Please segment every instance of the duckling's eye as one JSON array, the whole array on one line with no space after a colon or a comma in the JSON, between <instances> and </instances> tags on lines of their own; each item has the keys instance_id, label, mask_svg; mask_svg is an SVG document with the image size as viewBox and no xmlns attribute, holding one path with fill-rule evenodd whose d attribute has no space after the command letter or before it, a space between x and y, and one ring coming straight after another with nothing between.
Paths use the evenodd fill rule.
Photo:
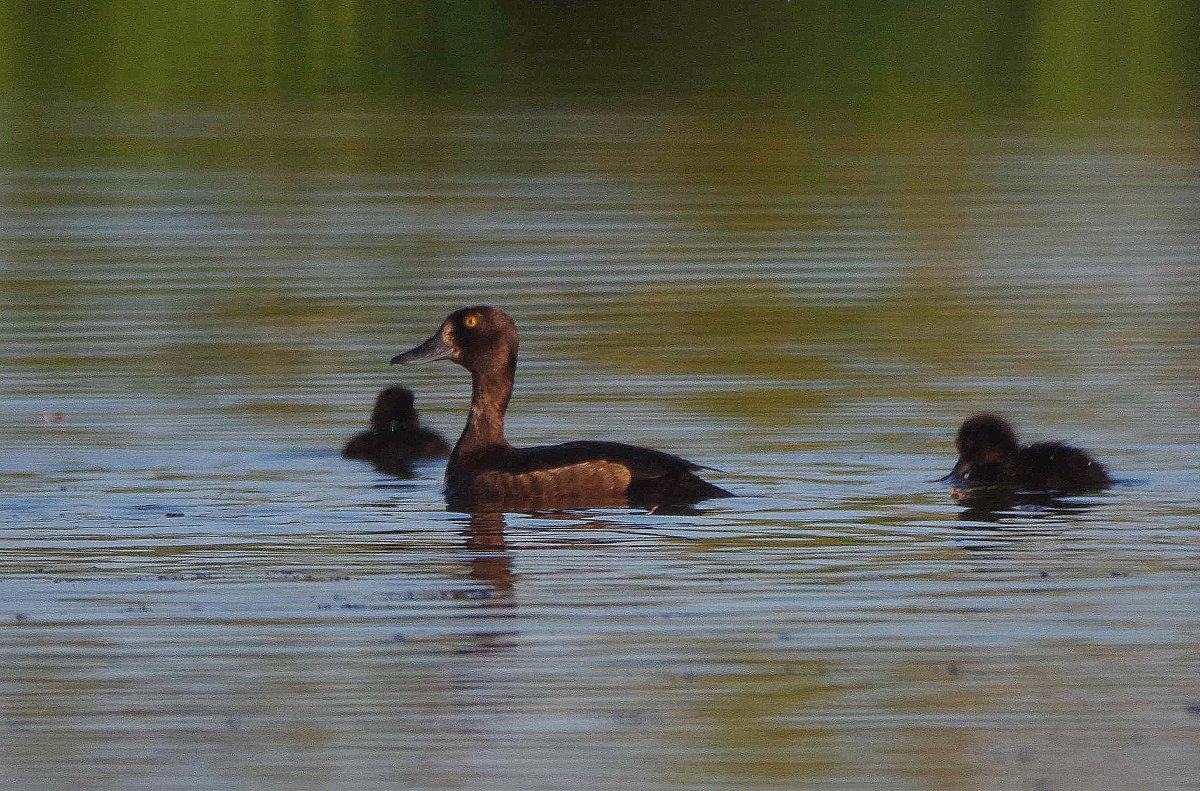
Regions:
<instances>
[{"instance_id":1,"label":"duckling's eye","mask_svg":"<svg viewBox=\"0 0 1200 791\"><path fill-rule=\"evenodd\" d=\"M463 320L463 324L466 328L471 329L476 327L478 323L478 317L474 315L467 315Z\"/></svg>"}]
</instances>

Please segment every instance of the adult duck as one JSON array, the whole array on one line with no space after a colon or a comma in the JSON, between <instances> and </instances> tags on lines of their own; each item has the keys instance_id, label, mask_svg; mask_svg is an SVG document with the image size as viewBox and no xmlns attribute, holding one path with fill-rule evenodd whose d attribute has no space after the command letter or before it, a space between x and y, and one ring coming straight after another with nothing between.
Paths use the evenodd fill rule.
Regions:
<instances>
[{"instance_id":1,"label":"adult duck","mask_svg":"<svg viewBox=\"0 0 1200 791\"><path fill-rule=\"evenodd\" d=\"M467 369L472 375L472 401L466 425L450 456L445 477L447 503L452 507L478 511L490 509L529 511L568 508L635 506L655 511L661 507L678 508L710 498L732 496L729 492L698 477L699 465L667 453L617 442L577 441L556 445L515 449L504 437L504 416L511 397L517 360L518 336L515 322L502 310L489 306L475 306L453 312L433 335L422 344L391 359L392 364L420 364L448 358Z\"/></svg>"},{"instance_id":2,"label":"adult duck","mask_svg":"<svg viewBox=\"0 0 1200 791\"><path fill-rule=\"evenodd\" d=\"M1084 450L1061 442L1040 442L1021 446L1011 425L1001 417L990 414L979 414L966 419L955 436L959 458L952 471L945 478L953 483L956 496L968 487L993 486L1032 492L1049 492L1065 494L1081 493L1103 489L1114 482L1105 467Z\"/></svg>"}]
</instances>

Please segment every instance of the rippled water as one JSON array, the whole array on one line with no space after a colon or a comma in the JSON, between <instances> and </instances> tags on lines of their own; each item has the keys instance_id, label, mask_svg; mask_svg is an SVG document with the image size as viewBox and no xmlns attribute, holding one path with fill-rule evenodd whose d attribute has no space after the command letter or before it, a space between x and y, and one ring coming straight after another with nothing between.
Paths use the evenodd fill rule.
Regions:
<instances>
[{"instance_id":1,"label":"rippled water","mask_svg":"<svg viewBox=\"0 0 1200 791\"><path fill-rule=\"evenodd\" d=\"M792 113L694 108L631 112L582 107L471 113L405 109L156 115L64 107L6 119L11 138L0 162L0 603L0 775L11 788L781 788L1195 788L1200 771L1200 473L1200 135L1187 125L995 126L882 134L813 129ZM426 422L456 437L467 406L468 377L454 365L389 370L387 359L426 337L450 310L479 301L506 307L522 329L522 353L508 434L517 445L605 437L666 449L722 470L711 477L740 496L684 517L617 511L473 518L444 510L437 462L400 481L338 457L340 444L364 423L376 391L396 381L413 387ZM1064 438L1093 449L1124 482L1104 495L996 513L963 510L934 479L950 470L957 422L981 408L1004 412L1031 438Z\"/></svg>"}]
</instances>

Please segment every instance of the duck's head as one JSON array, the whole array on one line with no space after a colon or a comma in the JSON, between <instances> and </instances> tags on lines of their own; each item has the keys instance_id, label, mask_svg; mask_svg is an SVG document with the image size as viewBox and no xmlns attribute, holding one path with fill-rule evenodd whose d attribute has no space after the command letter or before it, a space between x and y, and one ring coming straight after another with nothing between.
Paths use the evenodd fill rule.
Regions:
<instances>
[{"instance_id":1,"label":"duck's head","mask_svg":"<svg viewBox=\"0 0 1200 791\"><path fill-rule=\"evenodd\" d=\"M415 428L418 423L412 391L398 385L382 390L377 397L370 418L371 426L378 431L390 431Z\"/></svg>"},{"instance_id":2,"label":"duck's head","mask_svg":"<svg viewBox=\"0 0 1200 791\"><path fill-rule=\"evenodd\" d=\"M1015 432L1009 423L996 415L980 414L968 418L961 426L956 437L956 446L960 458L947 478L956 481L964 481L968 479L985 480L989 477L989 471L995 470L1015 453L1019 447Z\"/></svg>"},{"instance_id":3,"label":"duck's head","mask_svg":"<svg viewBox=\"0 0 1200 791\"><path fill-rule=\"evenodd\" d=\"M510 377L515 367L518 343L516 326L510 316L498 308L483 305L461 309L451 314L434 334L422 344L391 359L391 363L410 365L448 359L461 365L473 373L496 372L506 371Z\"/></svg>"}]
</instances>

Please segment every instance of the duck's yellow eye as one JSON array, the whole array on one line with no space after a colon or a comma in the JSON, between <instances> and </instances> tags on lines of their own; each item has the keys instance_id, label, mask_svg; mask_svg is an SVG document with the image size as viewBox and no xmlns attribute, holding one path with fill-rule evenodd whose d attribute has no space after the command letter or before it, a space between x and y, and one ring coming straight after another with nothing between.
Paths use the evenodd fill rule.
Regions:
<instances>
[{"instance_id":1,"label":"duck's yellow eye","mask_svg":"<svg viewBox=\"0 0 1200 791\"><path fill-rule=\"evenodd\" d=\"M464 318L463 322L464 326L468 328L472 328L476 327L478 323L478 319L476 315L469 315Z\"/></svg>"}]
</instances>

